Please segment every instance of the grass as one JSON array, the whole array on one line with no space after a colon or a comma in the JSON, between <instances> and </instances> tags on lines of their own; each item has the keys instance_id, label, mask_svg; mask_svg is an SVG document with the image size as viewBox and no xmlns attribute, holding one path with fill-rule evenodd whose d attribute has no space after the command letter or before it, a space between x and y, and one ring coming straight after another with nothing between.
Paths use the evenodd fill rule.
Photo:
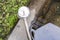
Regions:
<instances>
[{"instance_id":1,"label":"grass","mask_svg":"<svg viewBox=\"0 0 60 40\"><path fill-rule=\"evenodd\" d=\"M5 40L5 39L9 34L11 30L15 25L18 20L17 14L18 12L18 8L22 6L26 6L29 2L29 0L0 0L0 40Z\"/></svg>"}]
</instances>

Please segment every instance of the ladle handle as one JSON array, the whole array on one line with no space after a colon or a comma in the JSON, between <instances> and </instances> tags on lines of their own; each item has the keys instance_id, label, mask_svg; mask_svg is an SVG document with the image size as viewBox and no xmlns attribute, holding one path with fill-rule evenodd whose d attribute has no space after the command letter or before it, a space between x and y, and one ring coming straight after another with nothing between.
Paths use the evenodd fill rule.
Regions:
<instances>
[{"instance_id":1,"label":"ladle handle","mask_svg":"<svg viewBox=\"0 0 60 40\"><path fill-rule=\"evenodd\" d=\"M29 39L30 40L31 40L31 36L29 30L28 24L26 18L24 18L26 29Z\"/></svg>"}]
</instances>

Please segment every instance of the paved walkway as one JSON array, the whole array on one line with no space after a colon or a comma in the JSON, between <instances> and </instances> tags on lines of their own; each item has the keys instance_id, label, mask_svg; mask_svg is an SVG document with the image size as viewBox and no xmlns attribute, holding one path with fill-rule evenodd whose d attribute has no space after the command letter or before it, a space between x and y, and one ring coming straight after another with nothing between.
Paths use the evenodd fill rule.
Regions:
<instances>
[{"instance_id":1,"label":"paved walkway","mask_svg":"<svg viewBox=\"0 0 60 40\"><path fill-rule=\"evenodd\" d=\"M25 28L24 21L23 20L19 20L18 24L16 26L10 36L8 40L28 40L27 37L27 36ZM21 25L22 25L22 26L21 27Z\"/></svg>"}]
</instances>

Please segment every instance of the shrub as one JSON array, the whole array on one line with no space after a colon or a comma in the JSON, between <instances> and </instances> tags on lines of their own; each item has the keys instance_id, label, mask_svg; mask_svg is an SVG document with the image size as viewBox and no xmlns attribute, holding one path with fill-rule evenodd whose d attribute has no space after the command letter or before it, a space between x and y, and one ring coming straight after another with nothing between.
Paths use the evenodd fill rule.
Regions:
<instances>
[{"instance_id":1,"label":"shrub","mask_svg":"<svg viewBox=\"0 0 60 40\"><path fill-rule=\"evenodd\" d=\"M0 40L5 40L5 39L7 36L7 34L8 36L10 32L15 25L18 20L17 14L18 10L19 7L24 6L28 4L29 0L0 0Z\"/></svg>"}]
</instances>

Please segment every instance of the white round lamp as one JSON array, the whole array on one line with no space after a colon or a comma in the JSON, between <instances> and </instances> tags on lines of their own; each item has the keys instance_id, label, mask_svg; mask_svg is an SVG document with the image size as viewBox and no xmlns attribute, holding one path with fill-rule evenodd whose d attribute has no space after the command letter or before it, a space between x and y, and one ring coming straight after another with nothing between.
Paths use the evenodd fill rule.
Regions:
<instances>
[{"instance_id":1,"label":"white round lamp","mask_svg":"<svg viewBox=\"0 0 60 40\"><path fill-rule=\"evenodd\" d=\"M20 8L19 7L18 14L19 18L23 18L25 23L26 29L29 39L30 40L31 40L31 36L29 30L28 24L27 23L27 19L25 19L29 16L30 12L28 7L24 6Z\"/></svg>"}]
</instances>

